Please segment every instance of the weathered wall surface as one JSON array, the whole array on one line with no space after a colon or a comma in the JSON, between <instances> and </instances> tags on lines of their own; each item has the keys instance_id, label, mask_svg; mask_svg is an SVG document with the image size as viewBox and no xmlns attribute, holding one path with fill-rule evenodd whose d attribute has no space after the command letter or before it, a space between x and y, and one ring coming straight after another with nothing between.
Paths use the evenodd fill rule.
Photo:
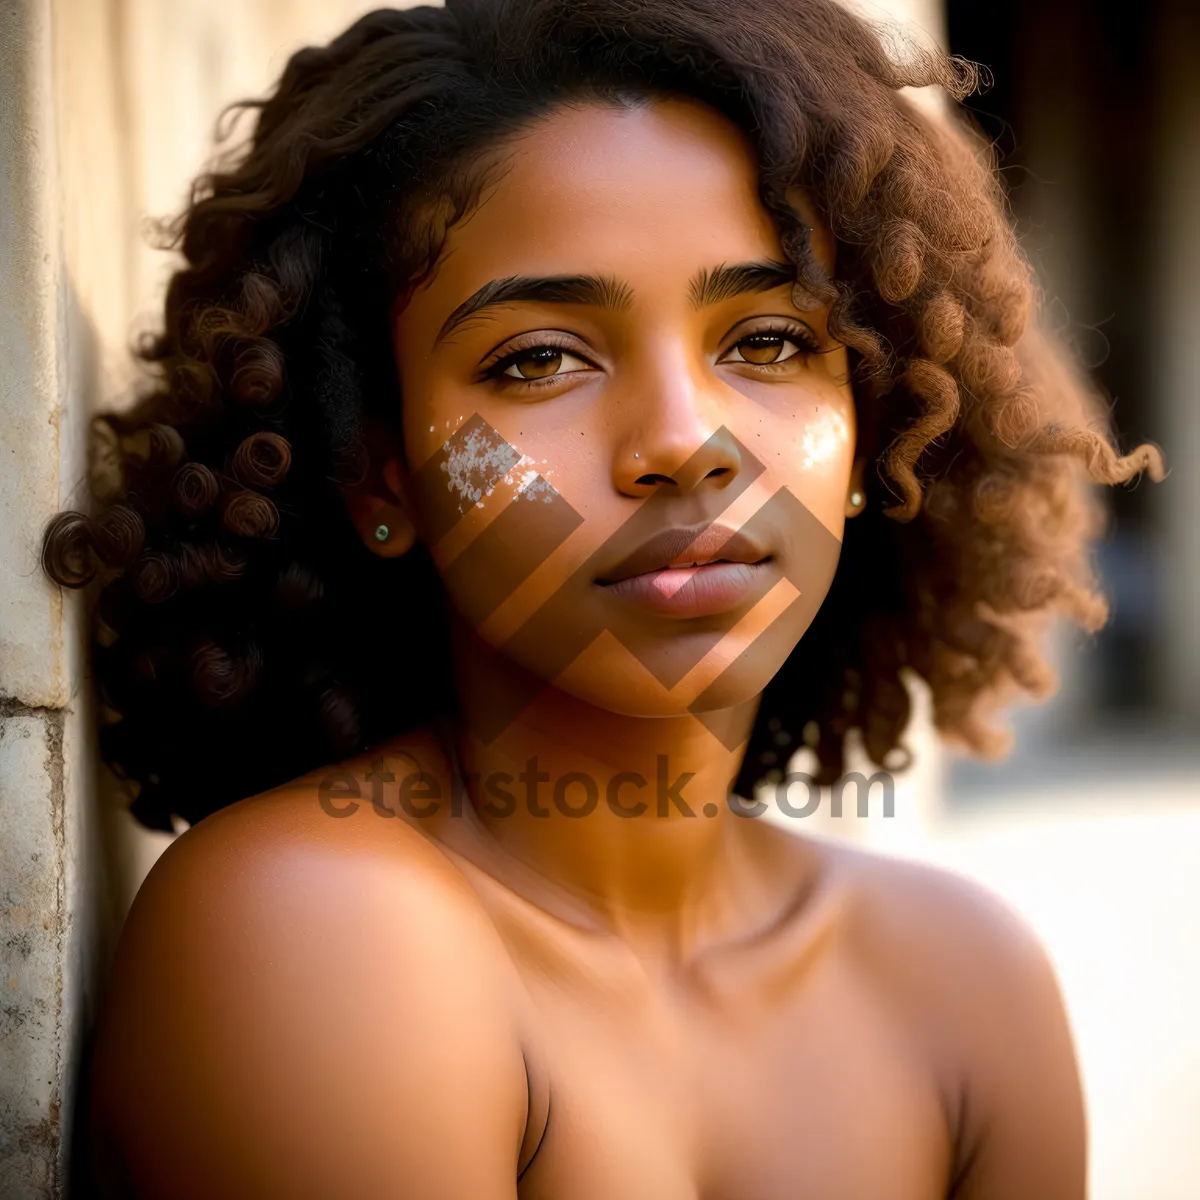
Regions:
<instances>
[{"instance_id":1,"label":"weathered wall surface","mask_svg":"<svg viewBox=\"0 0 1200 1200\"><path fill-rule=\"evenodd\" d=\"M63 1062L67 1057L73 989L62 968L72 952L67 892L67 821L63 747L69 683L67 633L61 599L38 579L35 548L40 525L59 503L64 451L64 394L54 138L50 77L51 35L49 5L7 0L0 5L0 322L0 556L5 568L0 578L0 975L0 1194L17 1198L50 1195L61 1176L61 1116L65 1102Z\"/></svg>"}]
</instances>

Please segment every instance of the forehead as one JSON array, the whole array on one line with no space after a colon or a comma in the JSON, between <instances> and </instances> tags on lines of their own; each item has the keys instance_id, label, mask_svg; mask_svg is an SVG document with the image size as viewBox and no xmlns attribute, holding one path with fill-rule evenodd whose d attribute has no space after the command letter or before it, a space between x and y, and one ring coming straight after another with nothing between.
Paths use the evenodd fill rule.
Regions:
<instances>
[{"instance_id":1,"label":"forehead","mask_svg":"<svg viewBox=\"0 0 1200 1200\"><path fill-rule=\"evenodd\" d=\"M509 276L588 272L613 275L632 284L634 294L678 283L682 291L699 267L782 256L778 231L759 198L758 165L753 147L739 128L718 112L694 100L669 98L632 107L585 103L560 108L504 144L486 166L491 181L474 213L449 231L439 268L424 288L429 304L413 307L445 309L428 317L438 321L488 280ZM802 214L823 241L825 234L810 207L801 202Z\"/></svg>"}]
</instances>

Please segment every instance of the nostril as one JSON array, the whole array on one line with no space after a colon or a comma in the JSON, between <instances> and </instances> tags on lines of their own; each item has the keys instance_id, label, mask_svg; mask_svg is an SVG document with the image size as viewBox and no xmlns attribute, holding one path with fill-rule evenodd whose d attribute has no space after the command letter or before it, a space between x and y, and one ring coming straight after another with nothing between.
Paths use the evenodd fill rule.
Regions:
<instances>
[{"instance_id":1,"label":"nostril","mask_svg":"<svg viewBox=\"0 0 1200 1200\"><path fill-rule=\"evenodd\" d=\"M660 483L674 483L675 481L669 476L663 474L651 473L639 476L635 482L639 485L656 485Z\"/></svg>"},{"instance_id":2,"label":"nostril","mask_svg":"<svg viewBox=\"0 0 1200 1200\"><path fill-rule=\"evenodd\" d=\"M730 468L726 467L718 467L709 471L705 477L706 478L712 478L729 473Z\"/></svg>"}]
</instances>

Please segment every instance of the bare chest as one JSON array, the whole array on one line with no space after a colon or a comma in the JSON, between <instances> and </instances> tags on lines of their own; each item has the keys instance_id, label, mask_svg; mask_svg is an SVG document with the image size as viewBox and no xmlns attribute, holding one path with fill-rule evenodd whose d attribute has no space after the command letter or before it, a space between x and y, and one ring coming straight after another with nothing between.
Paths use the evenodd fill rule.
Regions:
<instances>
[{"instance_id":1,"label":"bare chest","mask_svg":"<svg viewBox=\"0 0 1200 1200\"><path fill-rule=\"evenodd\" d=\"M531 1115L541 1143L519 1182L523 1200L818 1200L940 1200L946 1193L953 1147L933 1076L912 1039L884 1002L835 956L828 956L784 995L707 991L693 981L676 989L622 984L600 973L591 983L539 974L526 979L533 1002Z\"/></svg>"}]
</instances>

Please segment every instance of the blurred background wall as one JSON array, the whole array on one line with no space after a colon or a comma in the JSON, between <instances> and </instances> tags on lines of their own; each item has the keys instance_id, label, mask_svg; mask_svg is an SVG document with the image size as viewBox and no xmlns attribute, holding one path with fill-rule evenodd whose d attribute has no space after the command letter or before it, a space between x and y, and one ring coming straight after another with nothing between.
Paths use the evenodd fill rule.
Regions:
<instances>
[{"instance_id":1,"label":"blurred background wall","mask_svg":"<svg viewBox=\"0 0 1200 1200\"><path fill-rule=\"evenodd\" d=\"M1003 764L984 764L941 756L920 780L900 781L895 820L826 821L826 832L967 873L1006 897L1039 932L1058 970L1079 1051L1089 1115L1092 1193L1098 1200L1193 1200L1200 1195L1200 523L1200 50L1200 7L1192 0L1148 0L1134 8L1092 0L942 0L937 13L948 49L989 67L995 83L966 105L995 144L1023 244L1041 275L1050 323L1072 343L1108 399L1125 449L1147 439L1163 445L1171 472L1161 485L1142 483L1110 492L1111 524L1098 563L1112 607L1111 623L1093 638L1060 629L1053 645L1062 685L1051 703L1013 711L1016 749Z\"/></svg>"},{"instance_id":2,"label":"blurred background wall","mask_svg":"<svg viewBox=\"0 0 1200 1200\"><path fill-rule=\"evenodd\" d=\"M998 147L1025 246L1045 281L1049 313L1102 385L1127 446L1146 438L1163 444L1172 472L1160 486L1146 483L1112 492L1112 528L1101 549L1100 568L1114 609L1111 623L1095 638L1063 637L1057 647L1064 688L1050 706L1018 712L1019 750L999 768L952 762L946 784L947 833L934 839L940 856L992 883L1021 906L1049 944L1063 981L1080 1051L1090 1110L1095 1196L1200 1197L1200 570L1200 108L1200 6L1193 0L1147 0L1133 8L1091 0L945 0L949 48L992 67L996 85L969 105Z\"/></svg>"},{"instance_id":3,"label":"blurred background wall","mask_svg":"<svg viewBox=\"0 0 1200 1200\"><path fill-rule=\"evenodd\" d=\"M1059 971L1080 1052L1091 1122L1093 1194L1098 1200L1193 1200L1200 1195L1200 627L1200 475L1190 473L1200 439L1200 15L1193 0L1146 0L1135 10L1094 0L856 0L868 17L911 21L910 28L992 68L996 85L969 105L997 145L1026 248L1043 274L1049 311L1103 385L1127 442L1159 440L1174 470L1165 483L1118 490L1101 563L1115 613L1110 627L1092 640L1061 635L1055 646L1064 686L1052 704L1015 713L1019 748L1005 764L986 766L945 758L920 715L913 729L919 765L899 783L895 818L819 815L805 830L943 864L977 878L1006 897L1041 934ZM167 839L135 829L111 793L96 785L76 596L62 601L36 574L40 530L53 510L83 499L83 421L96 406L127 401L137 383L127 349L138 332L154 327L171 257L149 248L149 219L176 214L212 148L215 118L225 103L266 90L298 45L327 39L372 5L353 0L0 0L0 559L0 782L0 1197L39 1198L67 1193L75 1083L115 933L134 891Z\"/></svg>"}]
</instances>

